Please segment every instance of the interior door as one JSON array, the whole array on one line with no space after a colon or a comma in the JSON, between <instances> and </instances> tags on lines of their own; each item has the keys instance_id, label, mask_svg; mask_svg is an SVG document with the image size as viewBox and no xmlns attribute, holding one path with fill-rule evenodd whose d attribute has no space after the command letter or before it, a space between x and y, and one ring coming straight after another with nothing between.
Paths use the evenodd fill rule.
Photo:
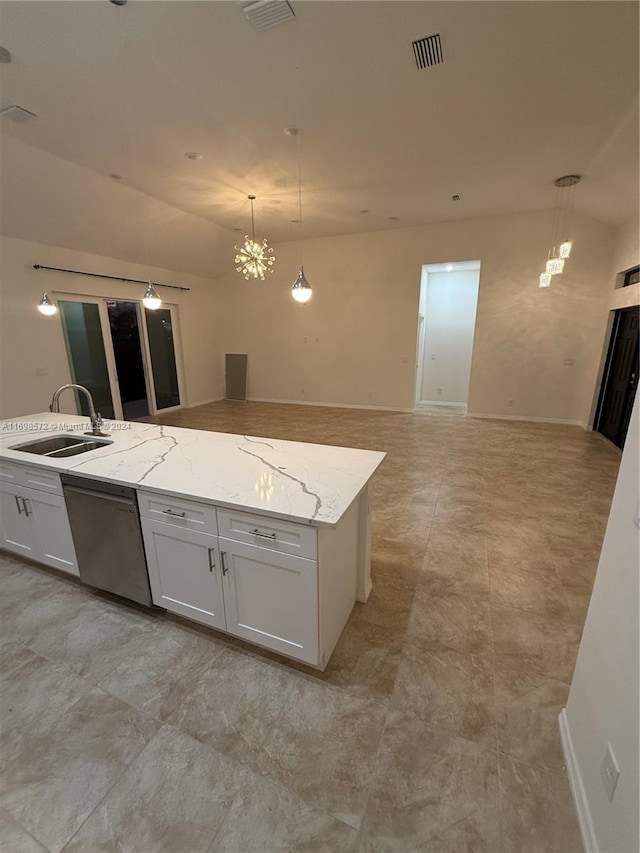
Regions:
<instances>
[{"instance_id":1,"label":"interior door","mask_svg":"<svg viewBox=\"0 0 640 853\"><path fill-rule=\"evenodd\" d=\"M629 424L638 381L639 365L639 326L640 310L636 307L616 311L601 392L599 409L596 421L596 429L619 448L623 448Z\"/></svg>"}]
</instances>

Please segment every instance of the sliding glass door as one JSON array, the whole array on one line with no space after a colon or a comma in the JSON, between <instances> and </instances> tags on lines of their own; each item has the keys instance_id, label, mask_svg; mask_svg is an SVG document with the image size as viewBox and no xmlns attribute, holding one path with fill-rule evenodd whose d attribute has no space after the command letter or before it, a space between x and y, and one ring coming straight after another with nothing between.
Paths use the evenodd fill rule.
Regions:
<instances>
[{"instance_id":1,"label":"sliding glass door","mask_svg":"<svg viewBox=\"0 0 640 853\"><path fill-rule=\"evenodd\" d=\"M71 374L72 382L84 386L89 389L94 400L95 409L106 418L116 417L110 377L107 362L107 356L100 314L100 307L98 303L60 300L58 302ZM76 404L80 413L88 416L89 411L87 402L84 395L76 393Z\"/></svg>"},{"instance_id":2,"label":"sliding glass door","mask_svg":"<svg viewBox=\"0 0 640 853\"><path fill-rule=\"evenodd\" d=\"M58 301L72 381L88 388L93 396L96 409L106 418L134 420L181 405L181 377L177 323L177 309L173 306L164 306L154 311L145 308L137 301L63 296ZM84 396L76 395L77 410L83 414L89 414Z\"/></svg>"},{"instance_id":3,"label":"sliding glass door","mask_svg":"<svg viewBox=\"0 0 640 853\"><path fill-rule=\"evenodd\" d=\"M145 309L145 316L148 341L155 393L155 402L157 410L180 406L180 396L174 339L172 316L171 310L167 308L162 308L154 310Z\"/></svg>"}]
</instances>

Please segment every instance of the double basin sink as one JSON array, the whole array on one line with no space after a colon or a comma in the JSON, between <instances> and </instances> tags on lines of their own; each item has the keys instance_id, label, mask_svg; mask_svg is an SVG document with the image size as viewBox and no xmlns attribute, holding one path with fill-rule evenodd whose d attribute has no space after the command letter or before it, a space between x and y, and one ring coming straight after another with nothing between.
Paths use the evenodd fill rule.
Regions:
<instances>
[{"instance_id":1,"label":"double basin sink","mask_svg":"<svg viewBox=\"0 0 640 853\"><path fill-rule=\"evenodd\" d=\"M113 443L113 441L91 436L67 435L59 435L50 437L38 439L28 442L10 446L8 449L56 458L73 456L91 451Z\"/></svg>"}]
</instances>

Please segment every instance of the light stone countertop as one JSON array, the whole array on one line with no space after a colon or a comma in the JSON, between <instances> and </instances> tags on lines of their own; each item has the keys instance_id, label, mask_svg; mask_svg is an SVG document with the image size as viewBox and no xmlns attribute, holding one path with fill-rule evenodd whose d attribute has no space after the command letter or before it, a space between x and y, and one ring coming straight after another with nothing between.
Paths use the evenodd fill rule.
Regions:
<instances>
[{"instance_id":1,"label":"light stone countertop","mask_svg":"<svg viewBox=\"0 0 640 853\"><path fill-rule=\"evenodd\" d=\"M131 422L105 421L104 430L113 444L82 454L58 459L15 450L10 447L39 438L90 430L90 423L85 417L47 412L0 421L0 459L125 485L213 503L232 508L242 508L265 515L322 526L335 526L372 476L386 455L382 452Z\"/></svg>"}]
</instances>

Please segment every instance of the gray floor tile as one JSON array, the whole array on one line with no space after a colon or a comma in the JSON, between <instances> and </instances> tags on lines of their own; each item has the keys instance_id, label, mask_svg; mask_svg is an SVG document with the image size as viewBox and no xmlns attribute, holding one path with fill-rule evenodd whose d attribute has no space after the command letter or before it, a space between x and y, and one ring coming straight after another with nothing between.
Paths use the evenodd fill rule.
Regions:
<instances>
[{"instance_id":1,"label":"gray floor tile","mask_svg":"<svg viewBox=\"0 0 640 853\"><path fill-rule=\"evenodd\" d=\"M56 853L89 815L125 768L157 730L158 724L101 690L94 689L74 704L47 728L26 739L21 748L4 767L0 785L0 805L31 834L47 848Z\"/></svg>"},{"instance_id":2,"label":"gray floor tile","mask_svg":"<svg viewBox=\"0 0 640 853\"><path fill-rule=\"evenodd\" d=\"M366 802L366 793L386 714L386 705L341 689L299 678L289 693L281 714L275 722L260 757L259 769L292 789L303 799L355 827L359 826Z\"/></svg>"},{"instance_id":3,"label":"gray floor tile","mask_svg":"<svg viewBox=\"0 0 640 853\"><path fill-rule=\"evenodd\" d=\"M501 816L504 853L583 853L583 849L568 782L563 772L552 773L523 764L502 755L500 759L501 800Z\"/></svg>"},{"instance_id":4,"label":"gray floor tile","mask_svg":"<svg viewBox=\"0 0 640 853\"><path fill-rule=\"evenodd\" d=\"M206 666L195 668L173 684L163 697L158 712L160 718L219 750L244 762L254 762L287 698L292 685L298 677L294 672L233 648L226 648Z\"/></svg>"},{"instance_id":5,"label":"gray floor tile","mask_svg":"<svg viewBox=\"0 0 640 853\"><path fill-rule=\"evenodd\" d=\"M443 728L468 739L484 743L495 749L496 741L493 666L491 655L473 655L447 648L427 649L408 639L404 646L392 701L396 708L409 710L428 723Z\"/></svg>"},{"instance_id":6,"label":"gray floor tile","mask_svg":"<svg viewBox=\"0 0 640 853\"><path fill-rule=\"evenodd\" d=\"M216 751L172 727L164 726L152 739L123 773L104 799L64 848L65 853L83 853L103 851L125 851L129 853L188 853L208 850L232 803L244 786L248 775L240 766L228 761Z\"/></svg>"},{"instance_id":7,"label":"gray floor tile","mask_svg":"<svg viewBox=\"0 0 640 853\"><path fill-rule=\"evenodd\" d=\"M412 714L399 710L391 713L387 720L377 761L367 809L359 841L359 851L427 851L443 849L496 852L500 848L499 797L497 755L494 751L430 726Z\"/></svg>"}]
</instances>

